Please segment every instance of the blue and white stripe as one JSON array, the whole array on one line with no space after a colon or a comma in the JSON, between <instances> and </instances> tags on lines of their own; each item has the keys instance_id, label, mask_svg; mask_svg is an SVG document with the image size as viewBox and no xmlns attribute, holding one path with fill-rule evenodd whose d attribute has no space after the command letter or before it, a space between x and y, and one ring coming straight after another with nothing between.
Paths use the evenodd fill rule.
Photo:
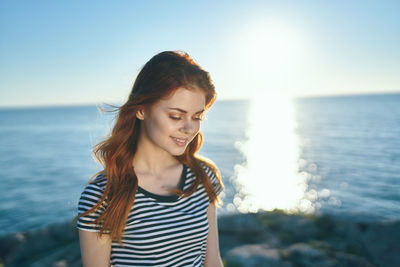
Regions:
<instances>
[{"instance_id":1,"label":"blue and white stripe","mask_svg":"<svg viewBox=\"0 0 400 267\"><path fill-rule=\"evenodd\" d=\"M207 209L210 203L207 193L201 183L194 194L188 197L172 196L161 196L153 194L139 187L137 191L134 204L128 216L122 239L123 246L116 242L112 242L111 257L111 264L115 266L202 266L205 258L207 242L208 228ZM99 175L93 182L87 185L81 196L78 207L78 212L83 213L95 205L102 196L106 183L105 175ZM82 230L98 232L100 228L92 223L106 207L106 203L102 203L102 208L98 211L87 216L80 217L77 223L77 227ZM181 176L182 181L180 189L186 190L190 187L195 178L193 171L185 165ZM204 167L217 192L221 191L218 180L208 167Z\"/></svg>"}]
</instances>

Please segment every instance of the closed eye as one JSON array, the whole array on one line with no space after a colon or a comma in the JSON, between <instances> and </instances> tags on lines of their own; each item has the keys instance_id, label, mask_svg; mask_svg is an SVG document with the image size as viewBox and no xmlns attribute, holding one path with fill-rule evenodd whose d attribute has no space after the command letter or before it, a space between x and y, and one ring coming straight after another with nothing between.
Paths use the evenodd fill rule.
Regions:
<instances>
[{"instance_id":1,"label":"closed eye","mask_svg":"<svg viewBox=\"0 0 400 267\"><path fill-rule=\"evenodd\" d=\"M176 120L180 120L183 118L179 117L169 116L171 119Z\"/></svg>"},{"instance_id":2,"label":"closed eye","mask_svg":"<svg viewBox=\"0 0 400 267\"><path fill-rule=\"evenodd\" d=\"M182 118L180 117L176 117L170 116L171 119L176 120L182 120ZM195 117L197 118L192 118L197 121L201 121L204 119L201 117Z\"/></svg>"}]
</instances>

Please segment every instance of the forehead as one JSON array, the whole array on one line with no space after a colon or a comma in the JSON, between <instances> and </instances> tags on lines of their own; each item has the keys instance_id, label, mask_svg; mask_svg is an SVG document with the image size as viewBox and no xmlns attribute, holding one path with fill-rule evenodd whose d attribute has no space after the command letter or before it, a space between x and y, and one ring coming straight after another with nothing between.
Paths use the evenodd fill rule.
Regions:
<instances>
[{"instance_id":1,"label":"forehead","mask_svg":"<svg viewBox=\"0 0 400 267\"><path fill-rule=\"evenodd\" d=\"M162 107L173 108L180 108L189 111L195 110L197 111L205 108L206 93L202 90L198 88L190 89L185 88L181 87L173 91L172 94L162 99L157 104Z\"/></svg>"}]
</instances>

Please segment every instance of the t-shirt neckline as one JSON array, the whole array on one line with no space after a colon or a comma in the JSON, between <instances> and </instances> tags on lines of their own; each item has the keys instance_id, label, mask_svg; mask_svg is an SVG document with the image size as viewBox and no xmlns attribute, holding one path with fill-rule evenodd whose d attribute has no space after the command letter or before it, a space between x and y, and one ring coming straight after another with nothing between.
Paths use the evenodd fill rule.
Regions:
<instances>
[{"instance_id":1,"label":"t-shirt neckline","mask_svg":"<svg viewBox=\"0 0 400 267\"><path fill-rule=\"evenodd\" d=\"M139 186L138 187L137 191L145 195L146 196L154 199L161 202L174 202L180 199L180 196L176 195L167 195L169 196L155 194L148 191ZM183 168L180 179L179 186L178 184L178 189L183 191L183 189L185 184L187 173L187 167L184 163L183 165Z\"/></svg>"}]
</instances>

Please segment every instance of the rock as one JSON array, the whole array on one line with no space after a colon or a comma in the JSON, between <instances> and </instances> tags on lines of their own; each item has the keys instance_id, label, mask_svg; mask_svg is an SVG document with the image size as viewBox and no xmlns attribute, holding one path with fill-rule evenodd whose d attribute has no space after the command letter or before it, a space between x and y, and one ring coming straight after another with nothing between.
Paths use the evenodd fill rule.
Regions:
<instances>
[{"instance_id":1,"label":"rock","mask_svg":"<svg viewBox=\"0 0 400 267\"><path fill-rule=\"evenodd\" d=\"M311 266L332 267L336 266L345 267L373 267L375 266L365 259L359 256L342 252L329 251L322 249L318 249L314 248L307 244L302 243L298 243L290 246L282 252L284 258L292 263L296 266Z\"/></svg>"},{"instance_id":2,"label":"rock","mask_svg":"<svg viewBox=\"0 0 400 267\"><path fill-rule=\"evenodd\" d=\"M353 232L351 238L357 238L366 250L366 254L370 256L371 260L380 266L400 266L400 242L399 244L400 236L400 222L385 222L368 224L367 226L359 227L359 235L357 235Z\"/></svg>"},{"instance_id":3,"label":"rock","mask_svg":"<svg viewBox=\"0 0 400 267\"><path fill-rule=\"evenodd\" d=\"M337 218L333 222L335 226L333 234L323 236L319 236L329 243L334 250L343 252L349 254L357 255L370 263L379 266L400 266L400 254L395 252L400 250L400 243L397 241L400 240L400 221L386 222L364 222L359 220L355 221L345 220Z\"/></svg>"},{"instance_id":4,"label":"rock","mask_svg":"<svg viewBox=\"0 0 400 267\"><path fill-rule=\"evenodd\" d=\"M323 215L315 218L314 221L317 228L317 233L316 237L319 239L326 239L336 235L335 234L337 229L337 223L334 218L328 215Z\"/></svg>"},{"instance_id":5,"label":"rock","mask_svg":"<svg viewBox=\"0 0 400 267\"><path fill-rule=\"evenodd\" d=\"M277 211L273 212L261 212L257 214L237 214L218 217L220 248L226 267L250 266L309 267L341 266L345 267L400 266L400 242L400 222L371 222L353 221L327 216L317 217L313 216L289 215ZM45 266L64 267L62 266L77 267L81 265L78 235L75 226L69 223L56 224L43 229L8 235L0 238L0 266L24 266L28 267Z\"/></svg>"},{"instance_id":6,"label":"rock","mask_svg":"<svg viewBox=\"0 0 400 267\"><path fill-rule=\"evenodd\" d=\"M1 238L0 245L0 256L1 262L6 262L6 261L9 257L15 253L18 248L25 240L26 239L24 234L20 233L16 233L14 234L8 235Z\"/></svg>"},{"instance_id":7,"label":"rock","mask_svg":"<svg viewBox=\"0 0 400 267\"><path fill-rule=\"evenodd\" d=\"M279 250L269 248L264 245L242 245L244 246L239 246L233 249L228 252L225 258L226 265L227 267L232 266L255 267L289 267L293 266L290 263L282 261Z\"/></svg>"},{"instance_id":8,"label":"rock","mask_svg":"<svg viewBox=\"0 0 400 267\"><path fill-rule=\"evenodd\" d=\"M268 231L276 233L276 234L282 241L286 243L303 242L303 241L315 238L318 233L318 229L315 224L312 218L304 216L296 215L289 215L279 211L274 212L267 212L259 213L258 217L265 227L267 227Z\"/></svg>"},{"instance_id":9,"label":"rock","mask_svg":"<svg viewBox=\"0 0 400 267\"><path fill-rule=\"evenodd\" d=\"M234 214L232 215L221 216L218 220L218 224L220 245L221 255L223 255L228 251L233 248L245 244L252 244L263 243L267 242L274 246L279 246L279 240L274 234L265 231L264 227L260 221L255 214Z\"/></svg>"},{"instance_id":10,"label":"rock","mask_svg":"<svg viewBox=\"0 0 400 267\"><path fill-rule=\"evenodd\" d=\"M334 254L335 262L336 260L336 265L334 266L349 267L374 267L377 265L374 265L365 259L359 256L351 254L341 252L337 252ZM384 266L386 265L381 265Z\"/></svg>"},{"instance_id":11,"label":"rock","mask_svg":"<svg viewBox=\"0 0 400 267\"><path fill-rule=\"evenodd\" d=\"M66 266L80 266L80 250L77 229L70 223L64 223L62 224L55 224L43 229L23 233L19 233L0 238L1 258L5 265L10 267L15 266L61 266L66 264ZM6 249L8 245L10 245L8 249Z\"/></svg>"},{"instance_id":12,"label":"rock","mask_svg":"<svg viewBox=\"0 0 400 267\"><path fill-rule=\"evenodd\" d=\"M314 266L327 267L331 267L335 266L335 262L329 258L329 256L324 252L320 250L314 248L306 244L302 243L297 243L290 246L284 250L283 254L285 255L285 259L290 261L296 266Z\"/></svg>"},{"instance_id":13,"label":"rock","mask_svg":"<svg viewBox=\"0 0 400 267\"><path fill-rule=\"evenodd\" d=\"M218 225L219 231L223 233L244 234L249 235L250 233L256 235L265 234L264 228L261 222L257 218L255 214L248 213L250 214L240 214L228 215L220 217L218 221Z\"/></svg>"}]
</instances>

